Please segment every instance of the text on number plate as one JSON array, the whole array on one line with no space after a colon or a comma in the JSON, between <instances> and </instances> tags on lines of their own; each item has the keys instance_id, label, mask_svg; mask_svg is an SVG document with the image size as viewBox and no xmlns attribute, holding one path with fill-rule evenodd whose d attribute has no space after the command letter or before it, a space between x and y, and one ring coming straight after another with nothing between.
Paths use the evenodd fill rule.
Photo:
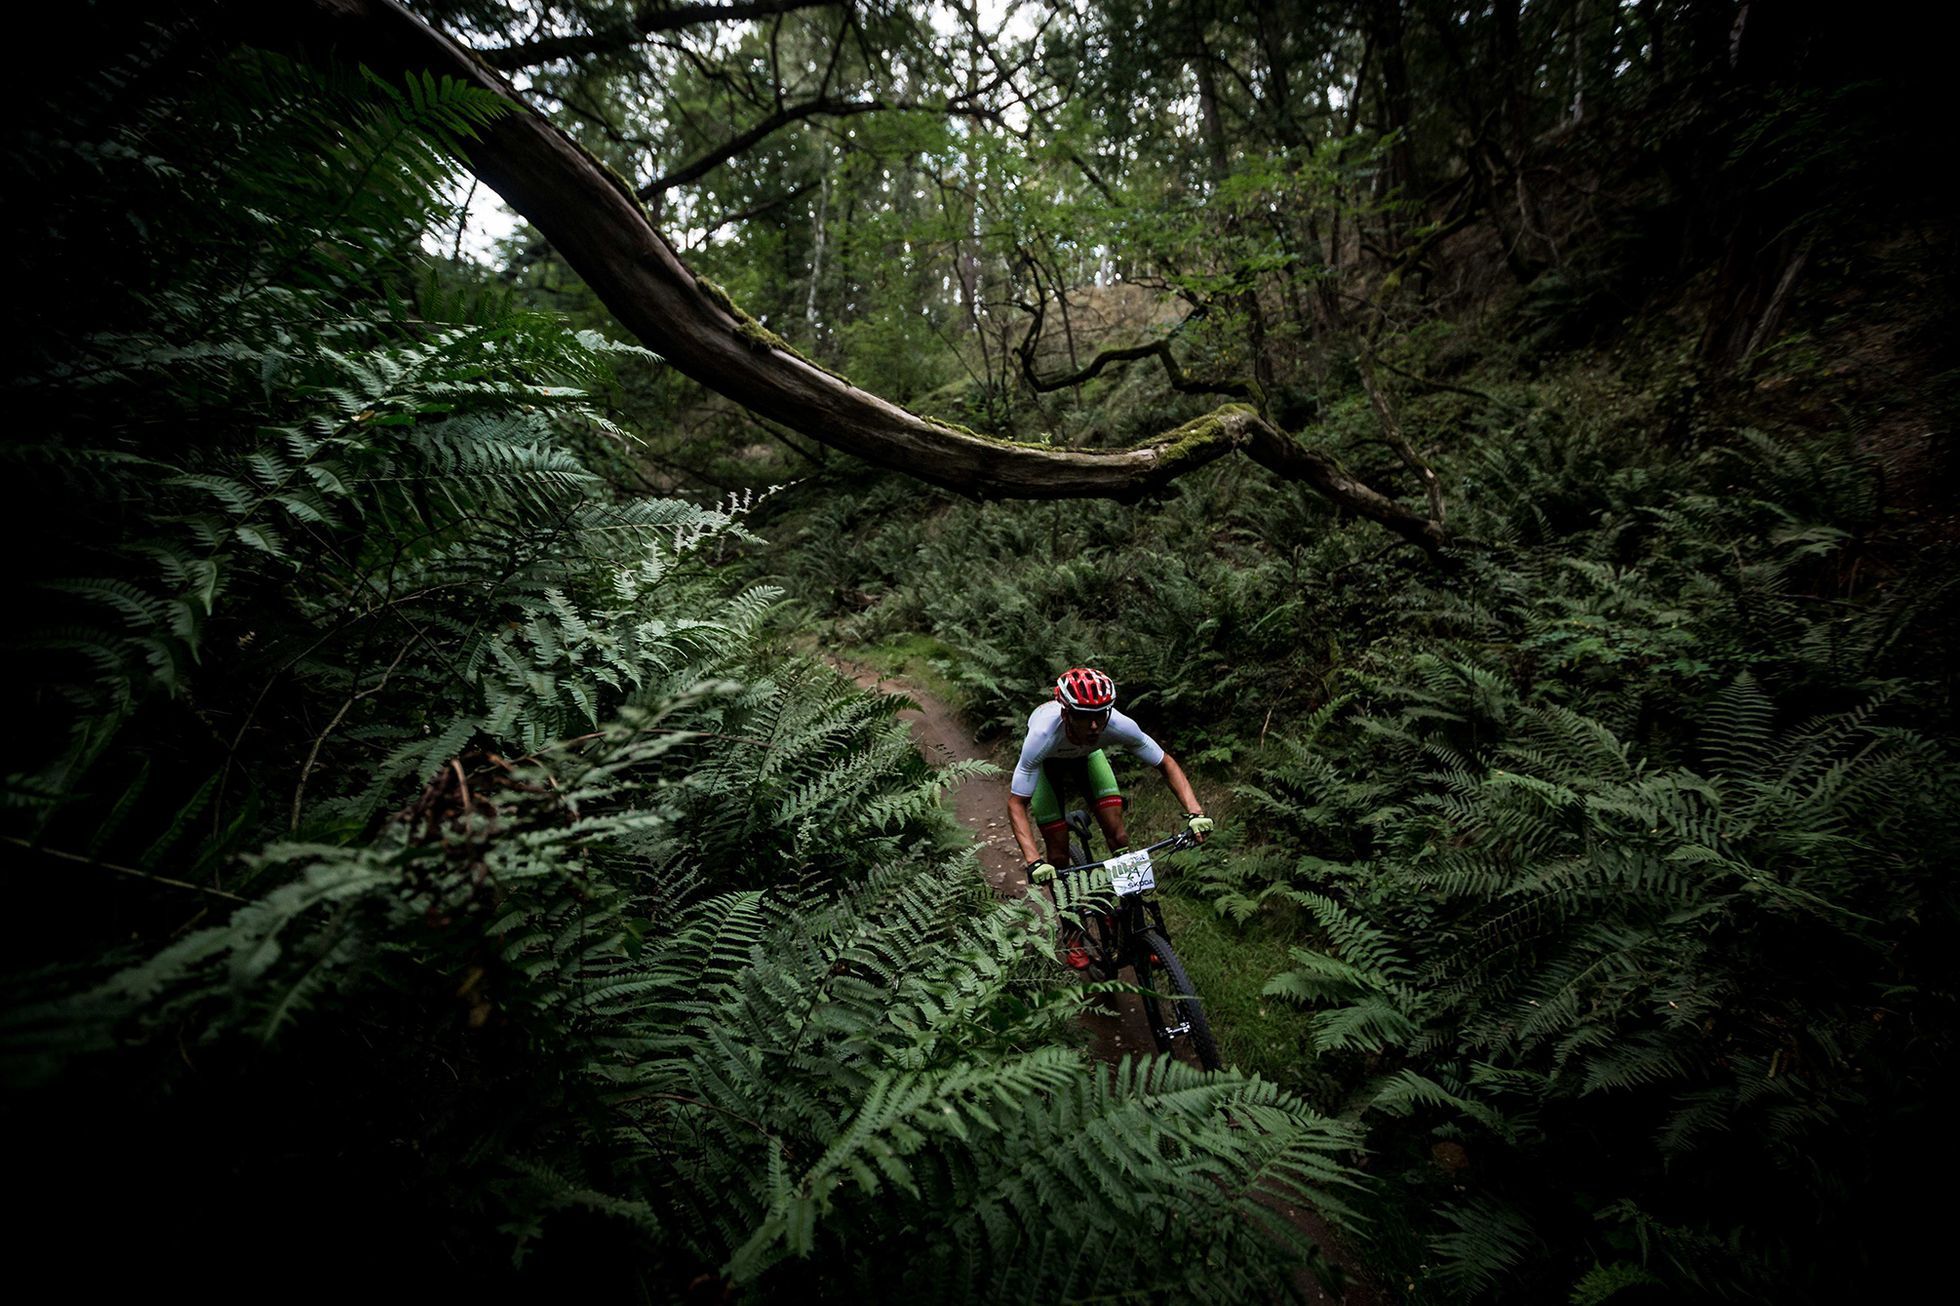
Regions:
<instances>
[{"instance_id":1,"label":"text on number plate","mask_svg":"<svg viewBox=\"0 0 1960 1306\"><path fill-rule=\"evenodd\" d=\"M1109 859L1107 866L1113 890L1120 895L1140 892L1155 887L1155 881L1150 856L1147 851L1140 850Z\"/></svg>"}]
</instances>

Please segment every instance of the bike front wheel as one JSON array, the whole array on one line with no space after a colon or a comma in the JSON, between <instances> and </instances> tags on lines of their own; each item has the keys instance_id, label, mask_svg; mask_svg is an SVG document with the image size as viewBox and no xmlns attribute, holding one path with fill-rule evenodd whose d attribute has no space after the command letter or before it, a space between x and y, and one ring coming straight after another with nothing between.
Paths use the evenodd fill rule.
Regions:
<instances>
[{"instance_id":1,"label":"bike front wheel","mask_svg":"<svg viewBox=\"0 0 1960 1306\"><path fill-rule=\"evenodd\" d=\"M1163 935L1153 928L1138 935L1135 969L1139 986L1146 990L1142 1002L1158 1051L1168 1051L1209 1071L1223 1066L1202 1005L1177 954Z\"/></svg>"},{"instance_id":2,"label":"bike front wheel","mask_svg":"<svg viewBox=\"0 0 1960 1306\"><path fill-rule=\"evenodd\" d=\"M1071 865L1082 865L1088 863L1091 859L1087 842L1081 833L1072 829L1069 835L1069 852Z\"/></svg>"}]
</instances>

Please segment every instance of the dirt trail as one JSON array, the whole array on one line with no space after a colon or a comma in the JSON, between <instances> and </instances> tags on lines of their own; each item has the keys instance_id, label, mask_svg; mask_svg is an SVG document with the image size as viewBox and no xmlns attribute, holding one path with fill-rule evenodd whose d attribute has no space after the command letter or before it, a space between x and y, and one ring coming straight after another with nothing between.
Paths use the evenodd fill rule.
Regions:
<instances>
[{"instance_id":1,"label":"dirt trail","mask_svg":"<svg viewBox=\"0 0 1960 1306\"><path fill-rule=\"evenodd\" d=\"M1006 819L1007 778L1004 774L971 778L949 793L956 817L976 836L981 873L998 898L1024 896L1028 887L1022 872L1023 860ZM899 719L906 722L923 757L937 767L959 760L1001 761L974 742L970 732L948 705L909 681L859 662L826 655L831 664L864 688L907 696L919 707L899 712ZM1327 1223L1311 1210L1281 1205L1290 1222L1320 1245L1328 1261L1345 1273L1349 1285L1341 1297L1329 1293L1304 1269L1295 1283L1304 1301L1329 1306L1377 1306L1385 1298L1373 1287ZM1124 1055L1153 1051L1153 1043L1140 1000L1132 995L1121 995L1106 1005L1104 1011L1084 1018L1099 1060L1112 1065Z\"/></svg>"}]
</instances>

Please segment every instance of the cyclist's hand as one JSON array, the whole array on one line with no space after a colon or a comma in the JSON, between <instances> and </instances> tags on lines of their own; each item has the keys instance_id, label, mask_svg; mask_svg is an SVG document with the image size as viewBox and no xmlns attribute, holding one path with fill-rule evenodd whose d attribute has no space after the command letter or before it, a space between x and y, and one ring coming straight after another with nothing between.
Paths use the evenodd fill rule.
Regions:
<instances>
[{"instance_id":1,"label":"cyclist's hand","mask_svg":"<svg viewBox=\"0 0 1960 1306\"><path fill-rule=\"evenodd\" d=\"M1037 861L1027 865L1025 873L1032 884L1046 884L1051 882L1056 878L1057 870L1051 863L1044 861Z\"/></svg>"},{"instance_id":2,"label":"cyclist's hand","mask_svg":"<svg viewBox=\"0 0 1960 1306\"><path fill-rule=\"evenodd\" d=\"M1212 819L1201 814L1189 814L1188 832L1201 843L1214 830L1215 824Z\"/></svg>"}]
</instances>

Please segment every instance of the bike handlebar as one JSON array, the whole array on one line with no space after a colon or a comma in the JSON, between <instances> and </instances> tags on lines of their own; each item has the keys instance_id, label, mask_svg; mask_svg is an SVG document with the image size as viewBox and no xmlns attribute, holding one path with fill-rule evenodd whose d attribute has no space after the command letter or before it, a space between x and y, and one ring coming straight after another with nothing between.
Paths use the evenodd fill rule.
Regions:
<instances>
[{"instance_id":1,"label":"bike handlebar","mask_svg":"<svg viewBox=\"0 0 1960 1306\"><path fill-rule=\"evenodd\" d=\"M1186 831L1141 849L1127 849L1117 856L1125 856L1139 851L1153 853L1168 849L1174 851L1197 847L1199 843L1198 837ZM1102 860L1058 869L1056 873L1057 879L1067 875L1093 870L1104 866L1116 858L1107 858Z\"/></svg>"}]
</instances>

